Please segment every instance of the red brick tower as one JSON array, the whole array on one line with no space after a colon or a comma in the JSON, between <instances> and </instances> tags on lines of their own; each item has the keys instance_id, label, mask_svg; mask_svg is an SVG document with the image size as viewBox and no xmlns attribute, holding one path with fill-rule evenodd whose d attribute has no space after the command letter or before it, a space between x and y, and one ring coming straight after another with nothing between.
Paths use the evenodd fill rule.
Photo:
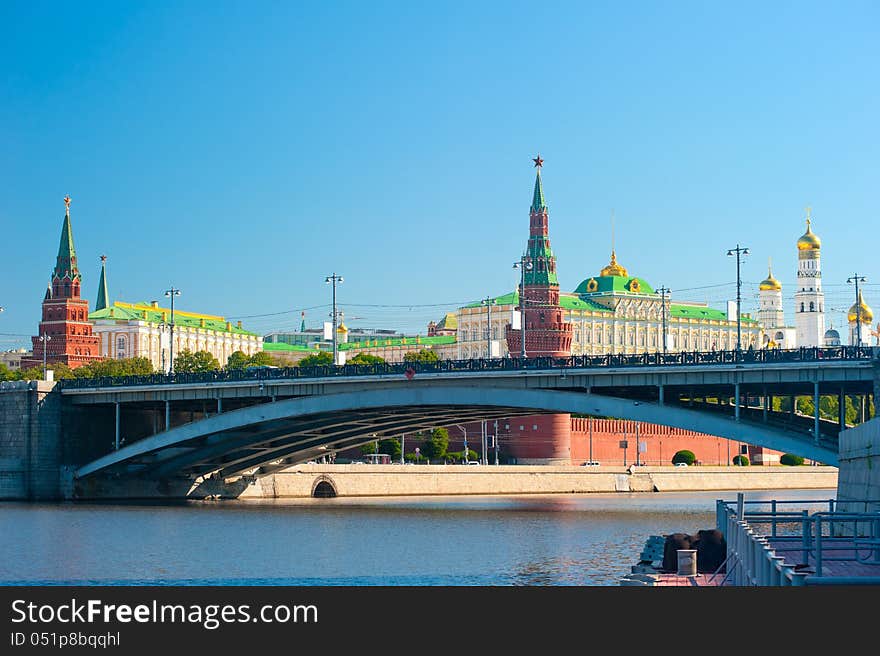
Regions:
<instances>
[{"instance_id":1,"label":"red brick tower","mask_svg":"<svg viewBox=\"0 0 880 656\"><path fill-rule=\"evenodd\" d=\"M525 324L525 351L527 357L549 356L564 357L571 355L573 325L565 322L563 310L560 305L559 285L556 270L556 259L551 249L549 237L549 212L544 197L541 175L542 160L539 156L533 159L537 171L532 203L530 209L530 234L524 263L521 319ZM571 423L569 414L555 414L513 418L507 422L510 426L508 455L521 464L569 464L571 460ZM522 331L507 325L506 337L511 357L520 357L522 345Z\"/></svg>"},{"instance_id":2,"label":"red brick tower","mask_svg":"<svg viewBox=\"0 0 880 656\"><path fill-rule=\"evenodd\" d=\"M23 369L43 365L44 349L47 364L60 362L74 368L100 359L100 337L92 334L92 325L88 320L88 301L80 297L81 277L77 263L70 218L70 197L65 197L66 210L58 253L50 285L46 292L42 305L42 319L39 325L39 335L32 337L33 357L22 361Z\"/></svg>"},{"instance_id":3,"label":"red brick tower","mask_svg":"<svg viewBox=\"0 0 880 656\"><path fill-rule=\"evenodd\" d=\"M563 311L559 304L559 285L556 272L556 259L552 252L549 237L549 212L545 202L541 177L542 160L539 155L534 160L537 171L532 203L530 209L530 235L524 262L525 268L521 302L522 316L526 328L525 349L526 357L550 356L565 357L570 355L573 327L564 321ZM508 326L506 336L511 357L519 357L522 345L522 331Z\"/></svg>"}]
</instances>

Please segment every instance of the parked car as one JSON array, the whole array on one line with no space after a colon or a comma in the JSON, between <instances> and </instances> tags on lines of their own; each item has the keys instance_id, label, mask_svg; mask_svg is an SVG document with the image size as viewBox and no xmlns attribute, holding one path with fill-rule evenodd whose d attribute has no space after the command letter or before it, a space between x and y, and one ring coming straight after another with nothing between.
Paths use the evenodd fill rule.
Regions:
<instances>
[{"instance_id":1,"label":"parked car","mask_svg":"<svg viewBox=\"0 0 880 656\"><path fill-rule=\"evenodd\" d=\"M677 467L688 467L688 464L684 462L679 462L674 464Z\"/></svg>"}]
</instances>

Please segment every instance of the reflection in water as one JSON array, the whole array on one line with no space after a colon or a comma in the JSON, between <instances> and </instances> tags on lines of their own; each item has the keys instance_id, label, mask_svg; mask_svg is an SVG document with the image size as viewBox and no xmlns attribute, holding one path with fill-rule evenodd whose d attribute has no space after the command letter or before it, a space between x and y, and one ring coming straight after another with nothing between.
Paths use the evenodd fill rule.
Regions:
<instances>
[{"instance_id":1,"label":"reflection in water","mask_svg":"<svg viewBox=\"0 0 880 656\"><path fill-rule=\"evenodd\" d=\"M0 504L0 582L37 584L270 585L615 585L636 560L648 535L715 527L715 498L733 499L736 493L695 493L437 497L348 498L174 503ZM748 499L826 499L834 496L834 490L791 491L746 493Z\"/></svg>"}]
</instances>

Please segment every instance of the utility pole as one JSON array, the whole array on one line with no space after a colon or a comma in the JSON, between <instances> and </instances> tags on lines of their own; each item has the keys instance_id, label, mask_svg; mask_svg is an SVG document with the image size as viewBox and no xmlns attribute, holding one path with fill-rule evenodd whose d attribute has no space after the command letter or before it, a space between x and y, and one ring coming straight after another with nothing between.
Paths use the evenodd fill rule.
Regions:
<instances>
[{"instance_id":1,"label":"utility pole","mask_svg":"<svg viewBox=\"0 0 880 656\"><path fill-rule=\"evenodd\" d=\"M182 291L171 286L169 289L164 292L166 297L170 297L171 301L170 334L169 359L169 373L174 373L173 346L174 320L174 300L175 296L179 296Z\"/></svg>"},{"instance_id":2,"label":"utility pole","mask_svg":"<svg viewBox=\"0 0 880 656\"><path fill-rule=\"evenodd\" d=\"M486 358L492 358L492 353L491 344L492 340L491 321L491 308L493 305L497 305L497 301L489 296L480 301L481 305L485 305L486 309L487 325L486 329L487 351Z\"/></svg>"},{"instance_id":3,"label":"utility pole","mask_svg":"<svg viewBox=\"0 0 880 656\"><path fill-rule=\"evenodd\" d=\"M727 256L736 256L737 285L736 308L737 335L736 350L738 353L741 349L741 260L742 256L750 255L747 247L741 247L738 243L736 247L727 251Z\"/></svg>"},{"instance_id":4,"label":"utility pole","mask_svg":"<svg viewBox=\"0 0 880 656\"><path fill-rule=\"evenodd\" d=\"M497 466L499 463L499 442L498 427L498 423L497 418L494 422L494 438L493 436L495 451L495 465Z\"/></svg>"},{"instance_id":5,"label":"utility pole","mask_svg":"<svg viewBox=\"0 0 880 656\"><path fill-rule=\"evenodd\" d=\"M666 294L671 293L671 290L662 285L657 291L659 291L661 295L661 300L662 308L661 306L662 336L662 351L664 355L667 353L667 329L666 306Z\"/></svg>"},{"instance_id":6,"label":"utility pole","mask_svg":"<svg viewBox=\"0 0 880 656\"><path fill-rule=\"evenodd\" d=\"M337 284L341 284L345 281L342 276L335 273L325 278L325 283L332 285L332 334L333 356L333 364L336 365L338 361L337 321L340 315L337 311L336 292L336 288Z\"/></svg>"},{"instance_id":7,"label":"utility pole","mask_svg":"<svg viewBox=\"0 0 880 656\"><path fill-rule=\"evenodd\" d=\"M521 356L522 366L525 366L526 352L526 318L524 310L525 308L525 274L526 270L531 270L533 266L531 259L528 255L522 255L519 261L513 264L514 269L520 269L521 273L521 280L519 292L520 308Z\"/></svg>"},{"instance_id":8,"label":"utility pole","mask_svg":"<svg viewBox=\"0 0 880 656\"><path fill-rule=\"evenodd\" d=\"M861 297L859 289L859 283L867 282L865 276L860 276L856 273L851 277L847 279L847 284L855 284L855 289L856 301L855 305L856 311L856 346L861 346L862 339L861 336L861 305L862 307Z\"/></svg>"}]
</instances>

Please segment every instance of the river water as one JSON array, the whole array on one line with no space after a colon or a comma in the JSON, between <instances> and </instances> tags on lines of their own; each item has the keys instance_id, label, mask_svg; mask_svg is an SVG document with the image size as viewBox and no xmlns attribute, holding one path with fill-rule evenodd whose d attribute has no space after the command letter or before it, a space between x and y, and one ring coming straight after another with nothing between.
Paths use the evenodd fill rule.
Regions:
<instances>
[{"instance_id":1,"label":"river water","mask_svg":"<svg viewBox=\"0 0 880 656\"><path fill-rule=\"evenodd\" d=\"M735 499L735 492L689 492L683 493L441 497L406 497L190 502L175 504L0 504L0 584L245 585L616 585L636 561L648 535L715 528L715 499ZM826 499L836 496L835 489L747 492L746 499Z\"/></svg>"}]
</instances>

